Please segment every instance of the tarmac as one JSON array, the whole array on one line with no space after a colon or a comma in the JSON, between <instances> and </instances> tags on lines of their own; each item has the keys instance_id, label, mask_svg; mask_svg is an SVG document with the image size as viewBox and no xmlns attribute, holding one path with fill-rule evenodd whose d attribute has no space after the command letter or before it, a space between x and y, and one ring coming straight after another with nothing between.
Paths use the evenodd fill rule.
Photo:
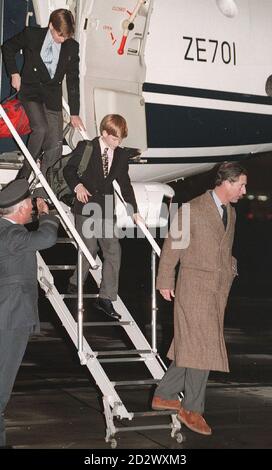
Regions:
<instances>
[{"instance_id":1,"label":"tarmac","mask_svg":"<svg viewBox=\"0 0 272 470\"><path fill-rule=\"evenodd\" d=\"M182 426L182 443L172 438L170 429L151 429L126 431L132 425L170 425L171 419L168 415L150 416L133 420L116 420L116 426L124 430L115 435L117 450L128 450L135 452L185 452L197 449L245 449L272 449L272 303L269 271L255 279L252 270L251 283L243 274L243 266L241 262L241 274L232 289L226 311L225 336L230 365L230 373L211 372L207 388L205 417L213 432L211 436L202 436ZM32 337L17 377L11 398L6 410L7 444L18 450L77 450L101 452L112 452L111 443L105 441L106 427L101 393L86 367L81 365L75 347L42 291L39 306L41 322L41 335ZM123 259L120 277L120 296L150 342L151 281L150 276L150 249L145 240L137 240L137 252L131 240L123 240ZM107 325L103 328L91 327L84 332L93 350L118 350L130 347L123 329ZM129 412L150 411L154 386L142 385L137 388L133 386L117 390ZM172 306L158 297L158 350L164 362L173 333ZM105 369L111 380L138 380L150 377L143 362L106 364ZM76 263L76 250L69 245L59 245L56 249L44 253L47 264L58 264L69 259L69 263ZM55 271L55 283L60 292L64 293L70 274L68 270L63 273ZM85 310L88 315L87 321L100 321L103 314L94 310L91 299L85 299ZM94 286L88 278L84 292L94 292ZM76 301L70 300L71 311L75 311ZM14 452L20 461L22 454Z\"/></svg>"},{"instance_id":2,"label":"tarmac","mask_svg":"<svg viewBox=\"0 0 272 470\"><path fill-rule=\"evenodd\" d=\"M6 413L7 441L14 449L110 449L110 444L105 442L105 423L101 395L87 369L80 365L76 352L62 327L43 321L41 336L34 336L28 346ZM239 327L226 327L225 334L231 369L229 374L211 373L208 382L205 418L214 431L211 437L202 436L182 427L183 442L179 443L171 437L170 430L160 429L125 432L116 434L117 448L122 449L176 450L195 449L272 449L272 364L271 319L263 328L255 326ZM130 411L149 410L152 390L145 385L136 390L134 386L121 392L124 402ZM92 343L98 348L125 348L124 341L118 337L117 330L107 326L100 335L92 333ZM233 298L228 308L242 319L245 312L251 317L253 308L264 311L264 305L253 303L248 299ZM137 363L132 366L110 366L110 372L116 378L139 379L142 373ZM265 303L268 316L272 303L268 298ZM169 423L169 416L159 416L160 422ZM128 427L130 423L121 420L118 425ZM155 418L148 417L146 424L153 424Z\"/></svg>"}]
</instances>

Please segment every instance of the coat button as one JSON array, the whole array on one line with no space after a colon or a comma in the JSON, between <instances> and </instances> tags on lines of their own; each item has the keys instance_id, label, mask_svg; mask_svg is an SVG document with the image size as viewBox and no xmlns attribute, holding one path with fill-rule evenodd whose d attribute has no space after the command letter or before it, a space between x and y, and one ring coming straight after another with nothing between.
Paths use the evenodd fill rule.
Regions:
<instances>
[{"instance_id":1,"label":"coat button","mask_svg":"<svg viewBox=\"0 0 272 470\"><path fill-rule=\"evenodd\" d=\"M37 70L37 68L32 69L36 72Z\"/></svg>"}]
</instances>

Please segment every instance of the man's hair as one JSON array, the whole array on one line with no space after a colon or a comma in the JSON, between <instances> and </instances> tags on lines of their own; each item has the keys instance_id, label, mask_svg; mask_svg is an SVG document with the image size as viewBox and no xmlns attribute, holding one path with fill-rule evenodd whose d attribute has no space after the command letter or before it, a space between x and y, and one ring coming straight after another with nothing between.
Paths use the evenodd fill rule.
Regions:
<instances>
[{"instance_id":1,"label":"man's hair","mask_svg":"<svg viewBox=\"0 0 272 470\"><path fill-rule=\"evenodd\" d=\"M239 163L233 162L223 162L225 163L219 165L217 171L215 179L215 186L220 186L223 182L227 180L231 182L234 182L238 180L241 175L247 175L247 170L240 165Z\"/></svg>"},{"instance_id":2,"label":"man's hair","mask_svg":"<svg viewBox=\"0 0 272 470\"><path fill-rule=\"evenodd\" d=\"M14 205L6 208L0 208L0 217L7 216L5 215L10 215L15 213L18 212L20 207L24 207L26 199L22 200L24 201L21 201Z\"/></svg>"},{"instance_id":3,"label":"man's hair","mask_svg":"<svg viewBox=\"0 0 272 470\"><path fill-rule=\"evenodd\" d=\"M49 19L49 23L52 23L53 28L61 35L64 37L68 38L74 35L75 25L75 21L73 15L70 11L66 9L60 8L61 9L54 10L51 14Z\"/></svg>"},{"instance_id":4,"label":"man's hair","mask_svg":"<svg viewBox=\"0 0 272 470\"><path fill-rule=\"evenodd\" d=\"M100 126L100 133L102 134L103 131L106 131L107 133L116 137L126 138L128 134L128 129L126 121L121 115L115 114L107 114L102 120Z\"/></svg>"}]
</instances>

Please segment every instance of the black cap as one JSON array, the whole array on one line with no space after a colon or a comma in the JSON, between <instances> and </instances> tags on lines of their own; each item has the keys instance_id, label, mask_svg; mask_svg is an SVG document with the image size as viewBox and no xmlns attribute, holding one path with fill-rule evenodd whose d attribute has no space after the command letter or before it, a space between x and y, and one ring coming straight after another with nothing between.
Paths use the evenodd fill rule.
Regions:
<instances>
[{"instance_id":1,"label":"black cap","mask_svg":"<svg viewBox=\"0 0 272 470\"><path fill-rule=\"evenodd\" d=\"M9 183L0 193L0 208L7 208L11 207L15 205L26 198L30 197L29 185L26 179L22 177L22 179L15 180Z\"/></svg>"}]
</instances>

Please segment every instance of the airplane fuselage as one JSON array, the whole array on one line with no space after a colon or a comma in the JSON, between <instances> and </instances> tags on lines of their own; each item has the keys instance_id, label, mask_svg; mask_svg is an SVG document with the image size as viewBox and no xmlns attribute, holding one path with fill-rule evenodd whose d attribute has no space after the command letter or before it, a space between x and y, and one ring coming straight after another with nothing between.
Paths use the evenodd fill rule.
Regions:
<instances>
[{"instance_id":1,"label":"airplane fuselage","mask_svg":"<svg viewBox=\"0 0 272 470\"><path fill-rule=\"evenodd\" d=\"M99 133L99 123L105 114L115 112L124 115L128 122L129 134L124 146L140 150L140 158L133 160L130 166L131 179L135 181L169 181L208 169L216 162L231 158L236 159L251 154L272 150L272 100L265 93L266 81L272 70L272 3L268 0L216 0L75 0L68 3L76 17L76 37L80 45L80 69L81 115L91 139ZM33 0L37 22L43 26L47 25L50 11L56 8L67 6L65 1L57 0L48 1L49 6L42 0ZM74 140L80 139L80 135L75 135Z\"/></svg>"}]
</instances>

